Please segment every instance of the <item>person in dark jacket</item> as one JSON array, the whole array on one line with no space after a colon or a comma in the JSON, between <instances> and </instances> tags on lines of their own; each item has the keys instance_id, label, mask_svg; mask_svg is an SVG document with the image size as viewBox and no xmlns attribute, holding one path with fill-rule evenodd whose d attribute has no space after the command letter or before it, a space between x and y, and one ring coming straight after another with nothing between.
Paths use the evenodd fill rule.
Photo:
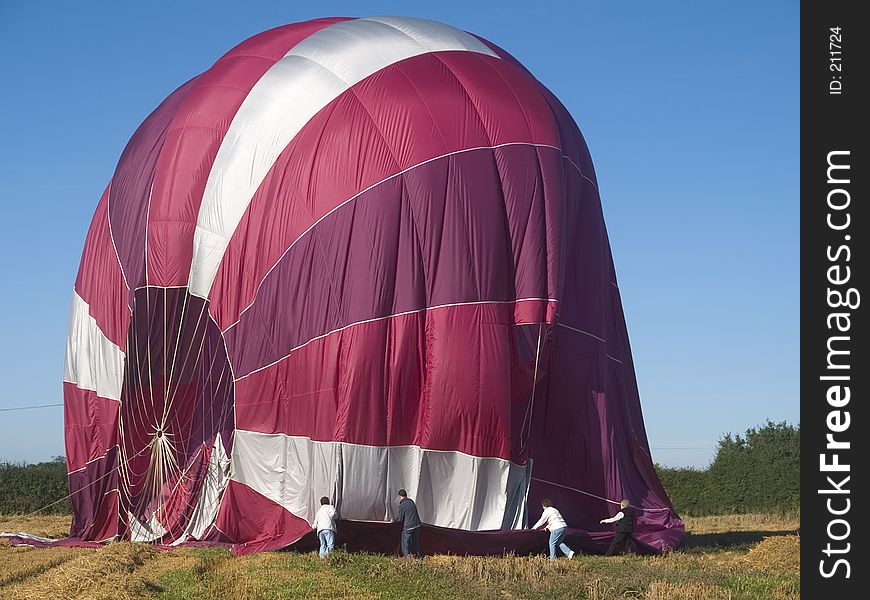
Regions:
<instances>
[{"instance_id":1,"label":"person in dark jacket","mask_svg":"<svg viewBox=\"0 0 870 600\"><path fill-rule=\"evenodd\" d=\"M403 522L403 527L401 543L402 553L404 557L413 556L418 558L422 558L419 545L419 533L421 524L416 505L412 499L408 498L406 490L402 489L398 490L399 510L397 517L392 522Z\"/></svg>"},{"instance_id":2,"label":"person in dark jacket","mask_svg":"<svg viewBox=\"0 0 870 600\"><path fill-rule=\"evenodd\" d=\"M620 511L612 517L599 521L603 524L616 522L616 529L613 540L605 554L607 556L613 555L619 546L624 545L626 552L634 552L635 548L633 537L635 526L635 517L634 512L627 499L623 499L620 503Z\"/></svg>"}]
</instances>

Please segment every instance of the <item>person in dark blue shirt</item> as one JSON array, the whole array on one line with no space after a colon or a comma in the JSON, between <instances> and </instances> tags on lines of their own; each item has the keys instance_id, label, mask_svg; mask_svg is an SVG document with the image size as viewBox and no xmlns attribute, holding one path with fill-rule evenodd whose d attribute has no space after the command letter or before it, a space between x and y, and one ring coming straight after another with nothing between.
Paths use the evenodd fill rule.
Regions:
<instances>
[{"instance_id":1,"label":"person in dark blue shirt","mask_svg":"<svg viewBox=\"0 0 870 600\"><path fill-rule=\"evenodd\" d=\"M403 557L414 556L418 558L423 558L419 546L419 533L421 524L416 505L413 500L407 497L407 493L405 489L398 490L399 506L398 516L392 522L403 522L403 527L401 545Z\"/></svg>"}]
</instances>

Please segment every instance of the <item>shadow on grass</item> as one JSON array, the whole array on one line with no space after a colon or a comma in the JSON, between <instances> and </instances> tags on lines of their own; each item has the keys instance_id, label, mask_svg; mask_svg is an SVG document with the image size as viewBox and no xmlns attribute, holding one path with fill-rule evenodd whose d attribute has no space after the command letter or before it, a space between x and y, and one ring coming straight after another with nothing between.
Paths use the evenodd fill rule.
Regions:
<instances>
[{"instance_id":1,"label":"shadow on grass","mask_svg":"<svg viewBox=\"0 0 870 600\"><path fill-rule=\"evenodd\" d=\"M732 549L743 548L756 544L769 537L792 535L800 535L800 529L792 531L732 531L700 534L686 533L683 540L682 547L686 549L713 548Z\"/></svg>"}]
</instances>

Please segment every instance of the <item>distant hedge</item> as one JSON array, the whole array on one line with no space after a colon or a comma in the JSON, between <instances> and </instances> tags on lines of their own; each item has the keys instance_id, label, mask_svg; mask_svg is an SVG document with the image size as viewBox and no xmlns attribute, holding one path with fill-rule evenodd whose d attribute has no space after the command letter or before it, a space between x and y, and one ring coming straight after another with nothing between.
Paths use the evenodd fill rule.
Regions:
<instances>
[{"instance_id":1,"label":"distant hedge","mask_svg":"<svg viewBox=\"0 0 870 600\"><path fill-rule=\"evenodd\" d=\"M25 514L39 509L68 495L67 472L64 457L57 457L52 461L33 464L0 463L0 514ZM70 500L64 500L47 509L39 514L66 514L71 512Z\"/></svg>"},{"instance_id":2,"label":"distant hedge","mask_svg":"<svg viewBox=\"0 0 870 600\"><path fill-rule=\"evenodd\" d=\"M657 466L660 478L678 513L693 516L735 513L768 512L784 512L799 509L800 495L799 491L800 427L787 424L768 421L765 425L747 430L745 436L728 434L720 439L714 460L706 470Z\"/></svg>"}]
</instances>

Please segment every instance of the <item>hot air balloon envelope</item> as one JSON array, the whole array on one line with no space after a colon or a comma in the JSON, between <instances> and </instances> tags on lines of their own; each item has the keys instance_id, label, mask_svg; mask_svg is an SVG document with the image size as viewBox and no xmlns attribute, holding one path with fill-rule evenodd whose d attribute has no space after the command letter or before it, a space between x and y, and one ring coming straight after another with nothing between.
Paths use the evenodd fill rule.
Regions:
<instances>
[{"instance_id":1,"label":"hot air balloon envelope","mask_svg":"<svg viewBox=\"0 0 870 600\"><path fill-rule=\"evenodd\" d=\"M637 539L649 550L677 545L683 528L655 474L645 433L628 339L592 162L581 133L563 105L514 58L488 41L447 25L411 18L322 19L279 27L245 40L166 98L133 134L101 199L88 234L73 296L64 382L66 447L74 514L71 537L92 542L120 538L167 544L202 542L232 544L238 553L312 543L311 524L321 496L328 496L340 511L339 544L389 552L398 547L396 491L404 487L420 508L422 550L478 553L529 552L544 548L545 534L523 530L538 517L542 498L552 499L570 526L569 540L590 551L605 548L613 532L599 523L625 497L638 509Z\"/></svg>"}]
</instances>

